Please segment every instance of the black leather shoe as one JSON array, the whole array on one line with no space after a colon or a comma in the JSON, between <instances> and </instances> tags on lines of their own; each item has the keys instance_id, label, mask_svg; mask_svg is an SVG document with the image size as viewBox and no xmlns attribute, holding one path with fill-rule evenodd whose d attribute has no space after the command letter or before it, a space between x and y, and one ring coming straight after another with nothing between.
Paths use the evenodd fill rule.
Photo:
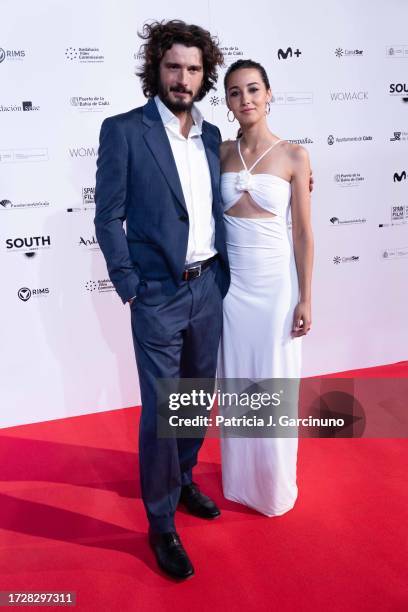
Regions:
<instances>
[{"instance_id":1,"label":"black leather shoe","mask_svg":"<svg viewBox=\"0 0 408 612\"><path fill-rule=\"evenodd\" d=\"M194 575L194 569L177 533L175 532L158 533L149 529L148 537L149 543L155 554L158 565L165 573L174 578L185 579Z\"/></svg>"},{"instance_id":2,"label":"black leather shoe","mask_svg":"<svg viewBox=\"0 0 408 612\"><path fill-rule=\"evenodd\" d=\"M200 491L197 484L193 483L181 487L180 503L183 504L190 513L201 518L214 519L220 516L221 512L214 502Z\"/></svg>"}]
</instances>

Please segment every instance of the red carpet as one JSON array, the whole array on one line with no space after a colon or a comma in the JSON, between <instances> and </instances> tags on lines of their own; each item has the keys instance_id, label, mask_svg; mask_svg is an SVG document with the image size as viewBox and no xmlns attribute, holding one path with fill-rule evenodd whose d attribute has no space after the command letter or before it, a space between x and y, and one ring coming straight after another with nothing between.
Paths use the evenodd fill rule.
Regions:
<instances>
[{"instance_id":1,"label":"red carpet","mask_svg":"<svg viewBox=\"0 0 408 612\"><path fill-rule=\"evenodd\" d=\"M179 585L162 576L157 569L145 537L146 523L138 482L137 425L139 410L132 408L1 430L0 463L0 591L77 591L77 609L93 611L185 610L202 611L234 610L319 611L406 611L408 607L408 499L407 476L408 442L404 440L368 439L302 439L299 451L299 498L294 510L281 517L269 519L222 498L218 440L207 440L200 454L195 480L218 502L223 516L215 522L204 522L180 511L177 515L178 530L196 568L196 577ZM408 376L408 362L357 373L361 376Z\"/></svg>"}]
</instances>

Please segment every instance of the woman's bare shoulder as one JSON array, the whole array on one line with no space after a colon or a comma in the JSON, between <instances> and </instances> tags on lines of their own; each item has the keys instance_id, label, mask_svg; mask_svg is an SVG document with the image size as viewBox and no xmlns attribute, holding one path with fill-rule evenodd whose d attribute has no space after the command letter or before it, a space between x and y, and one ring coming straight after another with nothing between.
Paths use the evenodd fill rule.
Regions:
<instances>
[{"instance_id":1,"label":"woman's bare shoulder","mask_svg":"<svg viewBox=\"0 0 408 612\"><path fill-rule=\"evenodd\" d=\"M225 140L227 141L223 141L220 145L220 156L222 162L228 155L230 155L236 146L236 140Z\"/></svg>"}]
</instances>

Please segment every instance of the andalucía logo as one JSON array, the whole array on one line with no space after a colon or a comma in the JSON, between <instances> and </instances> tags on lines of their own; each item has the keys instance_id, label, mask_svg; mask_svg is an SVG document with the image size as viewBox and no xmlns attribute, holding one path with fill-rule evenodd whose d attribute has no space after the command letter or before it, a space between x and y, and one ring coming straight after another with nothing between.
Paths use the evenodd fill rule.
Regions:
<instances>
[{"instance_id":1,"label":"andaluc\u00eda logo","mask_svg":"<svg viewBox=\"0 0 408 612\"><path fill-rule=\"evenodd\" d=\"M288 47L285 52L282 48L278 49L277 54L279 60L284 59L292 58L294 54L297 58L299 58L302 52L297 48L297 49L293 51L292 47Z\"/></svg>"}]
</instances>

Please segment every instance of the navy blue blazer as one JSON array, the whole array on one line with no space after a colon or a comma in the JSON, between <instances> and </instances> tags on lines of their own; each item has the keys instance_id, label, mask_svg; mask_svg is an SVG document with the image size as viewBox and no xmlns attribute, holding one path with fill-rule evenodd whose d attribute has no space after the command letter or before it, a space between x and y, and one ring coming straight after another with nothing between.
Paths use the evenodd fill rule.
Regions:
<instances>
[{"instance_id":1,"label":"navy blue blazer","mask_svg":"<svg viewBox=\"0 0 408 612\"><path fill-rule=\"evenodd\" d=\"M95 218L96 236L107 263L108 272L111 280L124 303L134 296L147 304L159 304L175 293L181 282L187 251L189 219L180 181L169 141L155 102L151 98L145 106L105 119L101 127L95 189L96 214ZM219 147L221 139L220 130L204 120L202 127L202 138L210 169L213 197L212 210L215 222L215 247L219 254L219 262L216 279L224 298L228 290L230 278L224 231L220 186ZM122 226L126 220L126 234Z\"/></svg>"}]
</instances>

